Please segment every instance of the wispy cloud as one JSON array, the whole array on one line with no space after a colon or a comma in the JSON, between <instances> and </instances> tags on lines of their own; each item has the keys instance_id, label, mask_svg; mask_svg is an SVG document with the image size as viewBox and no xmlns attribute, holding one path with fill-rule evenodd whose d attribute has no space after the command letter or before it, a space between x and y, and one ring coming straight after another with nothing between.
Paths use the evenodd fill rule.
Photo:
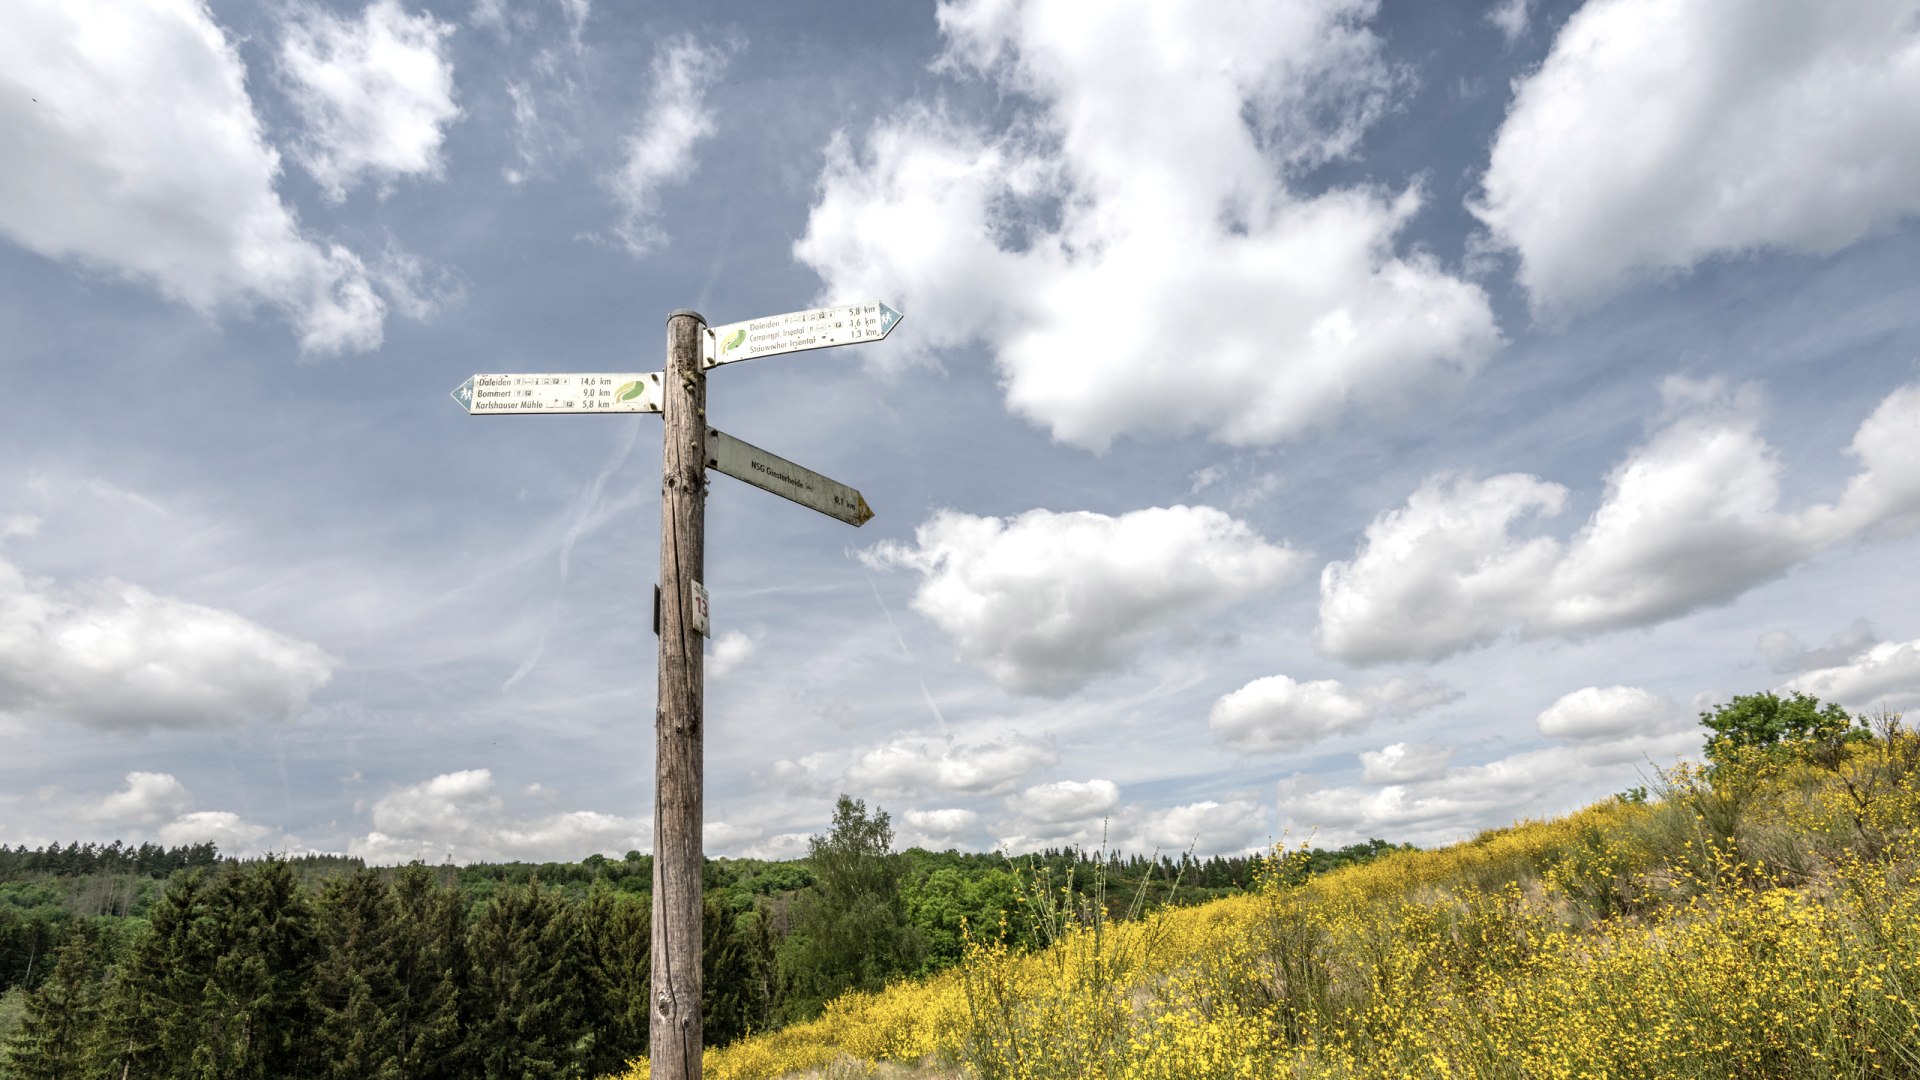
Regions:
<instances>
[{"instance_id":1,"label":"wispy cloud","mask_svg":"<svg viewBox=\"0 0 1920 1080\"><path fill-rule=\"evenodd\" d=\"M652 67L652 88L645 116L637 130L627 138L623 164L606 182L622 211L613 233L633 256L645 255L668 238L657 222L660 192L665 186L686 179L695 169L694 147L715 133L715 117L706 100L708 92L725 71L738 44L707 45L685 36L663 43L656 52Z\"/></svg>"},{"instance_id":2,"label":"wispy cloud","mask_svg":"<svg viewBox=\"0 0 1920 1080\"><path fill-rule=\"evenodd\" d=\"M317 8L295 8L283 31L278 66L306 130L295 144L295 156L336 203L366 178L384 184L403 177L440 177L444 168L442 149L446 127L459 118L447 41L454 28L429 14L409 15L397 0L373 0L355 21Z\"/></svg>"}]
</instances>

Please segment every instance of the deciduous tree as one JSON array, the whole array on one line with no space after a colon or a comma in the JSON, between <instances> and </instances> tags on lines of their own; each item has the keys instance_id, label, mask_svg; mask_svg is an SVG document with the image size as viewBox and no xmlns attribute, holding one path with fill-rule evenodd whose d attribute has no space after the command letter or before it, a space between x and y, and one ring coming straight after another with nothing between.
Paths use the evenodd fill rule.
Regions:
<instances>
[{"instance_id":1,"label":"deciduous tree","mask_svg":"<svg viewBox=\"0 0 1920 1080\"><path fill-rule=\"evenodd\" d=\"M849 989L880 990L888 979L916 969L922 949L919 937L905 916L900 887L906 866L892 850L890 816L876 807L870 815L864 803L842 794L837 802L830 834L810 838L808 859L815 884L794 903L791 929L778 954L783 1014L792 1020L817 1016L826 1001Z\"/></svg>"},{"instance_id":2,"label":"deciduous tree","mask_svg":"<svg viewBox=\"0 0 1920 1080\"><path fill-rule=\"evenodd\" d=\"M1823 704L1811 695L1796 691L1784 698L1772 692L1735 696L1731 701L1699 714L1701 724L1712 732L1705 752L1710 761L1721 761L1730 748L1765 748L1788 744L1805 745L1834 742L1866 734L1864 726L1859 725L1837 704Z\"/></svg>"}]
</instances>

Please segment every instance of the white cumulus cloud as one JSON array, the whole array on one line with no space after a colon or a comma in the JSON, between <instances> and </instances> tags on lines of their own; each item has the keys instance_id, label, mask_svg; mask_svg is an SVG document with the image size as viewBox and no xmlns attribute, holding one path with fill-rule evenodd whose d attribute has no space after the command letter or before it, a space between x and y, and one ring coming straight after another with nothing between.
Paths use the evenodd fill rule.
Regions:
<instances>
[{"instance_id":1,"label":"white cumulus cloud","mask_svg":"<svg viewBox=\"0 0 1920 1080\"><path fill-rule=\"evenodd\" d=\"M965 739L952 736L907 732L873 745L842 751L814 751L795 758L780 759L772 766L772 777L796 794L819 795L849 791L879 795L918 795L936 791L958 795L988 795L1006 793L1034 770L1056 764L1059 755L1048 743L1015 735Z\"/></svg>"},{"instance_id":2,"label":"white cumulus cloud","mask_svg":"<svg viewBox=\"0 0 1920 1080\"><path fill-rule=\"evenodd\" d=\"M950 848L970 849L978 847L977 837L980 830L980 815L972 810L961 808L940 808L931 810L909 809L903 814L896 847L919 846L932 850L944 850Z\"/></svg>"},{"instance_id":3,"label":"white cumulus cloud","mask_svg":"<svg viewBox=\"0 0 1920 1080\"><path fill-rule=\"evenodd\" d=\"M154 825L179 817L188 811L193 802L192 793L172 774L135 771L126 774L126 789L107 796L82 812L82 816L93 820L122 825Z\"/></svg>"},{"instance_id":4,"label":"white cumulus cloud","mask_svg":"<svg viewBox=\"0 0 1920 1080\"><path fill-rule=\"evenodd\" d=\"M1335 735L1361 731L1381 715L1405 715L1443 704L1460 696L1443 683L1424 677L1402 678L1371 686L1349 686L1333 679L1297 681L1283 674L1259 678L1217 700L1209 715L1209 727L1220 740L1240 750L1296 750Z\"/></svg>"},{"instance_id":5,"label":"white cumulus cloud","mask_svg":"<svg viewBox=\"0 0 1920 1080\"><path fill-rule=\"evenodd\" d=\"M11 794L0 792L0 815L5 828L33 846L90 839L116 839L135 844L152 840L169 847L213 842L223 855L245 857L299 848L299 841L279 830L255 823L232 811L194 809L195 797L172 773L135 771L125 774L122 789L98 796L74 793L55 784Z\"/></svg>"},{"instance_id":6,"label":"white cumulus cloud","mask_svg":"<svg viewBox=\"0 0 1920 1080\"><path fill-rule=\"evenodd\" d=\"M652 88L646 116L639 129L627 138L622 167L606 181L622 211L614 233L632 254L641 256L667 239L657 223L659 192L667 184L683 180L695 169L694 147L715 132L714 116L705 99L710 88L724 74L734 50L730 47L709 46L684 36L661 44L652 63Z\"/></svg>"},{"instance_id":7,"label":"white cumulus cloud","mask_svg":"<svg viewBox=\"0 0 1920 1080\"><path fill-rule=\"evenodd\" d=\"M1008 808L1029 822L1047 825L1078 823L1110 813L1119 805L1120 792L1116 784L1103 778L1086 781L1060 781L1029 787L1006 799Z\"/></svg>"},{"instance_id":8,"label":"white cumulus cloud","mask_svg":"<svg viewBox=\"0 0 1920 1080\"><path fill-rule=\"evenodd\" d=\"M1358 755L1363 769L1362 779L1368 784L1398 784L1435 778L1444 774L1452 757L1453 750L1419 743L1395 742L1375 751L1365 751Z\"/></svg>"},{"instance_id":9,"label":"white cumulus cloud","mask_svg":"<svg viewBox=\"0 0 1920 1080\"><path fill-rule=\"evenodd\" d=\"M308 352L374 349L381 342L386 308L359 256L341 246L310 239L274 189L280 158L267 144L246 89L246 71L235 49L203 4L188 0L128 0L118 3L24 0L7 6L7 32L0 35L0 129L8 132L9 164L0 174L0 233L28 250L141 282L200 311L264 303L284 311Z\"/></svg>"},{"instance_id":10,"label":"white cumulus cloud","mask_svg":"<svg viewBox=\"0 0 1920 1080\"><path fill-rule=\"evenodd\" d=\"M1006 800L1011 817L996 824L996 848L1014 854L1050 848L1103 849L1145 855L1155 852L1176 857L1190 850L1199 858L1217 854L1237 854L1264 848L1271 837L1271 810L1250 797L1232 797L1168 806L1133 803L1121 805L1118 786L1101 779L1087 782L1066 781L1032 787Z\"/></svg>"},{"instance_id":11,"label":"white cumulus cloud","mask_svg":"<svg viewBox=\"0 0 1920 1080\"><path fill-rule=\"evenodd\" d=\"M1858 713L1880 708L1899 710L1920 706L1920 640L1875 644L1842 663L1805 672L1787 683L1783 690L1804 692L1827 701L1837 702Z\"/></svg>"},{"instance_id":12,"label":"white cumulus cloud","mask_svg":"<svg viewBox=\"0 0 1920 1080\"><path fill-rule=\"evenodd\" d=\"M1636 733L1609 740L1520 752L1481 764L1449 767L1430 759L1397 778L1384 771L1365 777L1366 786L1334 786L1309 776L1296 776L1279 785L1280 822L1294 835L1312 835L1321 846L1336 846L1374 838L1428 845L1456 842L1487 828L1507 825L1519 818L1563 813L1643 782L1648 760L1659 766L1698 751L1701 741L1698 731L1669 731L1659 734Z\"/></svg>"},{"instance_id":13,"label":"white cumulus cloud","mask_svg":"<svg viewBox=\"0 0 1920 1080\"><path fill-rule=\"evenodd\" d=\"M1856 619L1847 629L1831 635L1823 646L1808 646L1789 631L1775 630L1762 635L1756 648L1775 673L1789 674L1842 665L1880 641L1872 624L1867 619Z\"/></svg>"},{"instance_id":14,"label":"white cumulus cloud","mask_svg":"<svg viewBox=\"0 0 1920 1080\"><path fill-rule=\"evenodd\" d=\"M880 792L917 792L929 789L958 793L982 794L1004 791L1033 770L1057 763L1057 753L1049 746L1012 737L978 743L962 743L949 738L904 736L862 752L845 771L846 783L856 790Z\"/></svg>"},{"instance_id":15,"label":"white cumulus cloud","mask_svg":"<svg viewBox=\"0 0 1920 1080\"><path fill-rule=\"evenodd\" d=\"M442 148L446 127L461 115L455 100L452 64L445 45L454 28L428 14L410 15L397 0L374 0L353 20L316 8L297 8L285 28L279 56L280 70L305 130L293 153L335 202L365 178L384 183L403 176L439 177L443 170Z\"/></svg>"},{"instance_id":16,"label":"white cumulus cloud","mask_svg":"<svg viewBox=\"0 0 1920 1080\"><path fill-rule=\"evenodd\" d=\"M806 833L782 833L767 838L745 848L740 853L742 857L776 861L792 860L808 856L810 849L810 835Z\"/></svg>"},{"instance_id":17,"label":"white cumulus cloud","mask_svg":"<svg viewBox=\"0 0 1920 1080\"><path fill-rule=\"evenodd\" d=\"M1191 849L1198 858L1216 854L1236 854L1265 847L1270 835L1270 810L1249 799L1234 799L1224 802L1209 800L1159 809L1130 808L1124 815L1119 847L1144 856L1155 852L1176 856Z\"/></svg>"},{"instance_id":18,"label":"white cumulus cloud","mask_svg":"<svg viewBox=\"0 0 1920 1080\"><path fill-rule=\"evenodd\" d=\"M0 560L0 713L64 720L99 729L195 728L285 721L305 709L311 695L327 682L338 662L316 646L282 635L235 613L154 594L138 586L111 580L63 590L27 576Z\"/></svg>"},{"instance_id":19,"label":"white cumulus cloud","mask_svg":"<svg viewBox=\"0 0 1920 1080\"><path fill-rule=\"evenodd\" d=\"M712 653L706 661L705 673L708 677L720 678L747 661L756 652L757 640L749 634L739 631L728 631L713 640Z\"/></svg>"},{"instance_id":20,"label":"white cumulus cloud","mask_svg":"<svg viewBox=\"0 0 1920 1080\"><path fill-rule=\"evenodd\" d=\"M1214 508L1176 506L1141 510L1120 515L1034 510L1006 519L942 511L917 528L913 546L884 542L861 556L871 565L908 567L924 576L912 606L953 637L963 658L981 666L1000 685L1022 693L1057 696L1072 692L1098 676L1127 668L1147 641L1164 628L1192 621L1293 576L1305 559L1297 550L1265 541L1247 525Z\"/></svg>"},{"instance_id":21,"label":"white cumulus cloud","mask_svg":"<svg viewBox=\"0 0 1920 1080\"><path fill-rule=\"evenodd\" d=\"M1010 816L994 823L995 848L1013 855L1053 847L1088 849L1113 846L1124 833L1115 820L1122 812L1119 787L1111 781L1097 779L1088 781L1061 781L1032 786L1007 797L1004 804Z\"/></svg>"},{"instance_id":22,"label":"white cumulus cloud","mask_svg":"<svg viewBox=\"0 0 1920 1080\"><path fill-rule=\"evenodd\" d=\"M721 821L705 822L702 827L702 850L708 856L730 854L740 851L764 837L763 830L749 826L736 825Z\"/></svg>"},{"instance_id":23,"label":"white cumulus cloud","mask_svg":"<svg viewBox=\"0 0 1920 1080\"><path fill-rule=\"evenodd\" d=\"M370 807L371 831L348 842L348 852L373 863L390 864L415 860L438 862L450 857L456 862L576 860L596 852L618 856L629 850L651 850L651 823L645 820L591 811L519 813L498 794L491 770L482 768L451 772L390 791Z\"/></svg>"},{"instance_id":24,"label":"white cumulus cloud","mask_svg":"<svg viewBox=\"0 0 1920 1080\"><path fill-rule=\"evenodd\" d=\"M236 856L256 855L262 853L260 842L274 831L268 827L253 823L230 811L194 811L182 815L160 828L157 833L160 843L168 847L208 842L214 843L223 855Z\"/></svg>"},{"instance_id":25,"label":"white cumulus cloud","mask_svg":"<svg viewBox=\"0 0 1920 1080\"><path fill-rule=\"evenodd\" d=\"M1637 275L1682 271L1705 259L1766 248L1829 253L1920 209L1920 41L1914 0L1590 0L1569 18L1540 69L1518 82L1512 106L1494 142L1478 214L1499 240L1519 252L1522 278L1536 307L1551 309L1597 300Z\"/></svg>"},{"instance_id":26,"label":"white cumulus cloud","mask_svg":"<svg viewBox=\"0 0 1920 1080\"><path fill-rule=\"evenodd\" d=\"M1625 686L1588 687L1565 694L1537 716L1535 725L1541 734L1572 742L1586 742L1615 739L1636 734L1652 734L1674 727L1680 718L1676 705L1665 697L1641 688Z\"/></svg>"},{"instance_id":27,"label":"white cumulus cloud","mask_svg":"<svg viewBox=\"0 0 1920 1080\"><path fill-rule=\"evenodd\" d=\"M1122 434L1202 432L1229 445L1269 444L1329 423L1355 406L1391 408L1475 372L1500 339L1484 293L1422 252L1400 250L1396 239L1421 206L1421 190L1342 187L1306 198L1288 188L1291 173L1350 153L1402 83L1366 24L1377 8L1371 0L1171 7L1137 0L1063 8L1026 0L958 0L939 7L947 73L984 80L1020 113L1012 123L974 124L945 106L912 101L881 120L859 143L842 133L830 143L818 198L795 254L825 279L824 296L884 296L912 315L906 347L937 351L984 340L1002 375L1008 405L1064 441L1100 449Z\"/></svg>"},{"instance_id":28,"label":"white cumulus cloud","mask_svg":"<svg viewBox=\"0 0 1920 1080\"><path fill-rule=\"evenodd\" d=\"M1664 424L1608 475L1602 504L1570 540L1518 533L1526 523L1562 512L1568 489L1534 476L1513 473L1484 480L1459 475L1431 477L1399 508L1370 523L1355 558L1331 563L1322 572L1318 642L1327 653L1352 663L1442 657L1516 631L1526 637L1574 637L1662 621L1711 604L1723 603L1822 551L1881 526L1909 526L1920 507L1920 384L1896 389L1861 425L1848 450L1861 466L1836 500L1793 511L1779 506L1781 463L1760 434L1756 396L1718 383L1668 379L1663 388L1669 409Z\"/></svg>"}]
</instances>

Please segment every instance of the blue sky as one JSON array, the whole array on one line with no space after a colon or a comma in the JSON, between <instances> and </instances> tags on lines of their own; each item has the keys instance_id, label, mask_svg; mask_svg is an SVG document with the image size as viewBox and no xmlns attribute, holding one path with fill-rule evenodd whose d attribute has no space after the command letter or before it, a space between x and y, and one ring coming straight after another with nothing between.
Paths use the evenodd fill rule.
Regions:
<instances>
[{"instance_id":1,"label":"blue sky","mask_svg":"<svg viewBox=\"0 0 1920 1080\"><path fill-rule=\"evenodd\" d=\"M469 418L446 395L473 372L658 370L669 310L692 307L717 324L821 304L883 300L907 316L886 342L728 365L710 376L710 416L721 429L861 489L878 516L858 530L716 475L708 504L708 853L795 856L845 791L891 812L901 843L1017 851L1106 839L1131 850L1238 852L1277 840L1442 842L1607 796L1698 750L1696 712L1740 692L1802 688L1861 711L1920 701L1920 274L1920 3L1723 0L1077 4L982 0L936 3L620 5L573 0L342 3L28 2L0 47L0 131L14 151L0 191L0 841L215 840L227 851L344 850L378 862L577 857L650 848L660 421L654 416Z\"/></svg>"}]
</instances>

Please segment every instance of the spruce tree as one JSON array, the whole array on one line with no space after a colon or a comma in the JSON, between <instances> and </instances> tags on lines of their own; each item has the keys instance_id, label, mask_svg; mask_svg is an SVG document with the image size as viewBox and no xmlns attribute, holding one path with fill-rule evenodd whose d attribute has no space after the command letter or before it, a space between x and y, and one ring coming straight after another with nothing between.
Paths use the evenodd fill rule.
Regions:
<instances>
[{"instance_id":1,"label":"spruce tree","mask_svg":"<svg viewBox=\"0 0 1920 1080\"><path fill-rule=\"evenodd\" d=\"M707 897L703 923L703 1029L706 1045L718 1047L770 1026L770 986L771 950L759 912L738 913L721 898Z\"/></svg>"},{"instance_id":2,"label":"spruce tree","mask_svg":"<svg viewBox=\"0 0 1920 1080\"><path fill-rule=\"evenodd\" d=\"M579 1077L578 1051L582 1041L582 1001L577 984L567 976L578 966L573 953L577 946L573 910L563 897L535 880L524 886L509 884L499 890L474 923L470 939L475 1013L470 1031L473 1067L481 1076L534 1080Z\"/></svg>"},{"instance_id":3,"label":"spruce tree","mask_svg":"<svg viewBox=\"0 0 1920 1080\"><path fill-rule=\"evenodd\" d=\"M601 1076L619 1071L626 1062L648 1053L651 915L648 896L613 891L602 878L595 882L579 912L578 983L585 998L588 1041L582 1064L588 1076Z\"/></svg>"},{"instance_id":4,"label":"spruce tree","mask_svg":"<svg viewBox=\"0 0 1920 1080\"><path fill-rule=\"evenodd\" d=\"M401 1080L405 1075L399 1064L400 1040L398 1032L400 998L393 898L377 872L363 869L351 876L330 882L320 898L317 920L318 957L311 986L315 1042L324 1075L337 1080Z\"/></svg>"},{"instance_id":5,"label":"spruce tree","mask_svg":"<svg viewBox=\"0 0 1920 1080\"><path fill-rule=\"evenodd\" d=\"M312 909L292 870L284 860L270 859L226 869L208 890L208 908L217 949L205 996L206 1022L202 1041L193 1054L195 1071L224 1080L294 1080L314 1075L319 1063L312 1038L311 981L316 953Z\"/></svg>"},{"instance_id":6,"label":"spruce tree","mask_svg":"<svg viewBox=\"0 0 1920 1080\"><path fill-rule=\"evenodd\" d=\"M216 956L207 905L207 885L202 871L178 872L150 914L148 932L137 942L118 977L110 982L105 1000L98 1073L110 1077L139 1077L166 1080L189 1077L194 1051L202 1044L205 1025L204 1003Z\"/></svg>"},{"instance_id":7,"label":"spruce tree","mask_svg":"<svg viewBox=\"0 0 1920 1080\"><path fill-rule=\"evenodd\" d=\"M87 1050L99 1016L100 989L93 951L84 935L75 933L59 951L48 975L27 997L23 1024L0 1053L1 1074L16 1080L66 1080L83 1075L87 1062Z\"/></svg>"},{"instance_id":8,"label":"spruce tree","mask_svg":"<svg viewBox=\"0 0 1920 1080\"><path fill-rule=\"evenodd\" d=\"M469 1067L466 1023L474 1010L469 998L470 974L466 896L456 887L435 885L431 871L417 862L399 870L392 883L394 927L390 941L394 960L396 1061L407 1080L469 1080L475 1073Z\"/></svg>"}]
</instances>

